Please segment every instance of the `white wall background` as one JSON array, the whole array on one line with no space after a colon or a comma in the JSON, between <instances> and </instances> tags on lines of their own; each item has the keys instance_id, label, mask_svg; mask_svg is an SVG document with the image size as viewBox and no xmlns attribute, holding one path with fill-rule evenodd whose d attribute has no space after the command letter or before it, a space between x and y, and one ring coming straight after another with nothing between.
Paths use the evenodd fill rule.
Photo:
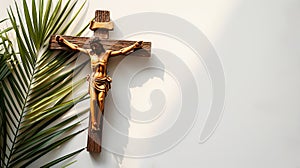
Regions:
<instances>
[{"instance_id":1,"label":"white wall background","mask_svg":"<svg viewBox=\"0 0 300 168\"><path fill-rule=\"evenodd\" d=\"M209 0L187 0L183 1L161 0L142 1L134 0L121 1L113 0L89 0L85 17L87 21L93 17L95 9L105 9L111 11L111 20L117 20L122 17L141 12L157 12L170 14L184 19L194 25L204 33L213 46L223 65L226 83L226 102L222 118L213 135L203 143L199 143L199 138L205 115L209 110L206 106L210 104L212 97L209 78L206 73L204 64L200 62L194 62L192 58L196 58L195 54L178 40L167 37L160 34L143 33L139 35L128 36L127 39L141 39L152 42L154 48L163 49L176 54L191 70L194 76L198 76L195 80L198 86L200 112L195 123L184 139L171 148L161 153L147 157L126 157L134 152L134 142L128 141L121 145L123 154L119 155L112 152L110 146L99 155L91 155L85 151L66 163L77 160L71 167L96 167L109 168L113 167L140 168L191 167L218 168L222 167L235 168L295 168L300 167L300 108L299 104L300 94L300 0L250 0ZM134 87L128 86L131 94L131 106L141 111L146 111L151 108L150 97L148 91L163 90L165 95L160 97L161 92L154 94L152 105L158 104L162 101L166 101L167 108L161 116L162 120L145 124L114 119L114 114L107 112L114 109L110 99L114 94L118 94L117 87L126 84L126 79L114 79L113 89L107 104L106 114L113 127L123 130L128 137L148 138L160 133L172 126L181 111L176 111L181 96L174 76L167 73L169 65L177 65L172 59L165 60L164 56L157 54L155 58L162 59L165 69L155 69L137 74L130 82L142 82L142 84ZM85 146L87 133L83 133L56 153L59 154ZM119 68L111 69L115 78L129 61L128 72L134 71L135 59L115 60L112 65ZM13 4L11 0L1 2L0 17L6 16L6 6ZM162 73L164 78L153 78L143 82L144 78L156 73ZM112 37L117 37L123 31L119 32L112 33ZM122 107L126 101L120 101L118 106ZM137 60L140 66L144 60ZM48 155L45 161L53 157ZM154 61L152 65L159 64ZM83 127L88 123L82 123ZM142 99L146 97L146 102ZM157 146L148 146L152 148Z\"/></svg>"}]
</instances>

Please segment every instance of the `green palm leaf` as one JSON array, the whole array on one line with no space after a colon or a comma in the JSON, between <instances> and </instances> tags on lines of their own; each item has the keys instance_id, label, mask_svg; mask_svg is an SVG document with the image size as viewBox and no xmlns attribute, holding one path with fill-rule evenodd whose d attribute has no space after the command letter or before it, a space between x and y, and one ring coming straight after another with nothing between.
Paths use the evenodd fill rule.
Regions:
<instances>
[{"instance_id":1,"label":"green palm leaf","mask_svg":"<svg viewBox=\"0 0 300 168\"><path fill-rule=\"evenodd\" d=\"M75 104L87 99L87 93L70 100L70 95L74 89L80 86L84 81L84 79L72 83L72 78L84 67L86 63L80 65L74 66L76 60L75 53L66 51L56 52L48 50L49 39L52 34L64 34L81 10L85 3L81 6L71 19L70 16L78 1L68 0L63 7L61 0L52 8L52 0L47 0L46 4L43 0L32 0L31 9L25 0L23 0L22 7L15 3L15 11L10 7L8 10L9 19L13 27L4 30L0 32L1 43L0 44L0 92L1 96L0 121L0 167L26 167L36 160L64 143L84 130L80 130L74 133L69 133L81 122L76 120L78 115L82 115L85 111L65 119L61 119ZM12 29L17 37L17 48L18 52L15 52L5 33ZM45 167L49 167L82 151L82 149L80 149L46 164ZM21 12L26 18L22 17ZM9 64L7 60L11 60Z\"/></svg>"},{"instance_id":2,"label":"green palm leaf","mask_svg":"<svg viewBox=\"0 0 300 168\"><path fill-rule=\"evenodd\" d=\"M10 27L3 30L0 30L0 81L4 81L3 80L10 72L9 66L8 64L9 59L10 61L10 56L12 47L12 43L11 42L8 38L7 36L7 32L9 32L12 28ZM0 23L1 23L7 20L8 19L4 19L0 21Z\"/></svg>"}]
</instances>

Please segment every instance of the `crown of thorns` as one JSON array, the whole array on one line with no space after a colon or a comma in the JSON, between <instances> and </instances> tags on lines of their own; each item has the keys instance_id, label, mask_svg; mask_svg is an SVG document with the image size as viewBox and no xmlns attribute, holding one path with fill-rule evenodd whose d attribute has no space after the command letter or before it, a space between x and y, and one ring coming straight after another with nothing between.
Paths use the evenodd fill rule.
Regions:
<instances>
[{"instance_id":1,"label":"crown of thorns","mask_svg":"<svg viewBox=\"0 0 300 168\"><path fill-rule=\"evenodd\" d=\"M89 43L91 44L95 43L99 43L100 45L101 41L98 37L96 37L92 39Z\"/></svg>"}]
</instances>

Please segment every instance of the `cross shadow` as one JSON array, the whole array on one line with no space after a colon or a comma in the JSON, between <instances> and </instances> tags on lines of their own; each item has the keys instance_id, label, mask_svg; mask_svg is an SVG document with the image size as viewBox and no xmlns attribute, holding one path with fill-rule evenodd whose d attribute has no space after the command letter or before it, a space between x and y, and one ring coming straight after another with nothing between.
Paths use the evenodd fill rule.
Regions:
<instances>
[{"instance_id":1,"label":"cross shadow","mask_svg":"<svg viewBox=\"0 0 300 168\"><path fill-rule=\"evenodd\" d=\"M109 151L113 154L112 156L117 164L118 167L121 167L125 157L130 155L130 131L131 123L138 119L145 120L142 115L152 111L155 109L161 109L165 101L161 91L155 90L151 92L150 97L151 104L150 110L141 111L132 106L131 104L133 97L131 90L141 87L154 78L164 79L164 71L163 73L164 65L154 54L150 57L123 56L110 58L108 70L113 79L112 88L106 99L106 107L104 118L104 124L102 141L104 150ZM162 71L155 71L156 73L146 71L154 67L159 67ZM142 70L137 72L137 67L144 67ZM119 98L115 99L114 95L115 95Z\"/></svg>"}]
</instances>

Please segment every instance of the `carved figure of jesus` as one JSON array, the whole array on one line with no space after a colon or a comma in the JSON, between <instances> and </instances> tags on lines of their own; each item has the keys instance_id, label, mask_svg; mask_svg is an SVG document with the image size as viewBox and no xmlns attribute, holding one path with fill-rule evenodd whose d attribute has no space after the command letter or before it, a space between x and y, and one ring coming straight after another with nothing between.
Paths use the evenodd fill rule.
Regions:
<instances>
[{"instance_id":1,"label":"carved figure of jesus","mask_svg":"<svg viewBox=\"0 0 300 168\"><path fill-rule=\"evenodd\" d=\"M138 49L142 48L144 42L139 41L129 46L116 51L109 50L105 50L102 44L100 39L98 37L94 37L90 42L90 49L81 48L74 44L68 41L61 36L57 35L56 39L59 43L63 43L71 49L77 51L82 52L90 56L92 73L89 78L89 83L90 105L91 119L92 127L92 131L97 131L101 130L100 123L101 117L104 111L104 101L107 93L111 87L112 78L107 75L107 64L110 57L121 55L125 55Z\"/></svg>"}]
</instances>

